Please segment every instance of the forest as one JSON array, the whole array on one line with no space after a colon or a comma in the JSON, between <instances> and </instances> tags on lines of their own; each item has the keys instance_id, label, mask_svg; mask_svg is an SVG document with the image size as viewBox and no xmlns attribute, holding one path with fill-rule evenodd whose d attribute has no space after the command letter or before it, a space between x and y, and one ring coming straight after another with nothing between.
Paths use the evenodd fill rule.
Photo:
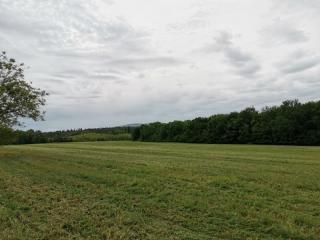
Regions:
<instances>
[{"instance_id":1,"label":"forest","mask_svg":"<svg viewBox=\"0 0 320 240\"><path fill-rule=\"evenodd\" d=\"M0 144L28 144L39 143L93 141L126 140L157 142L174 142L197 143L228 144L259 144L282 145L320 145L320 101L314 101L305 103L301 103L297 100L286 100L279 106L264 107L260 112L253 107L249 107L239 112L232 112L228 114L218 114L207 117L198 117L192 120L180 121L175 121L167 123L156 122L137 126L101 128L89 129L77 129L61 131L48 132L44 132L32 130L25 131L6 128L0 128Z\"/></svg>"},{"instance_id":2,"label":"forest","mask_svg":"<svg viewBox=\"0 0 320 240\"><path fill-rule=\"evenodd\" d=\"M314 101L305 103L301 103L297 100L288 100L283 102L280 106L264 107L261 111L257 111L254 107L250 107L238 112L232 112L228 114L218 114L208 117L199 117L192 120L182 121L175 121L167 123L162 123L158 122L142 125L133 131L133 140L161 142L209 143L222 144L251 144L298 145L320 145L320 101Z\"/></svg>"},{"instance_id":3,"label":"forest","mask_svg":"<svg viewBox=\"0 0 320 240\"><path fill-rule=\"evenodd\" d=\"M0 128L0 145L15 144L29 144L42 143L65 142L73 142L96 141L106 141L113 140L111 141L124 140L131 140L132 127L114 127L112 128L107 128L79 129L75 129L58 131L46 132L31 130L24 131L20 130L13 130L9 128Z\"/></svg>"}]
</instances>

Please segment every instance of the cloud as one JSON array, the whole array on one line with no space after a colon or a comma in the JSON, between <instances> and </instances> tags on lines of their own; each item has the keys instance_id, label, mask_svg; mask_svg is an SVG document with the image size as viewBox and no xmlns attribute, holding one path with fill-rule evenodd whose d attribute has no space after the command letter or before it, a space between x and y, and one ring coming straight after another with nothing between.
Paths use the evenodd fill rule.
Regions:
<instances>
[{"instance_id":1,"label":"cloud","mask_svg":"<svg viewBox=\"0 0 320 240\"><path fill-rule=\"evenodd\" d=\"M115 60L113 60L107 63L107 65L115 67L120 67L128 69L133 69L146 70L155 68L168 67L177 67L175 66L185 63L182 61L174 58L168 57L152 57L150 58L130 58Z\"/></svg>"},{"instance_id":2,"label":"cloud","mask_svg":"<svg viewBox=\"0 0 320 240\"><path fill-rule=\"evenodd\" d=\"M293 44L306 42L310 39L309 38L303 30L301 30L292 24L288 22L278 19L276 19L272 24L263 28L262 33L264 40L267 44Z\"/></svg>"},{"instance_id":3,"label":"cloud","mask_svg":"<svg viewBox=\"0 0 320 240\"><path fill-rule=\"evenodd\" d=\"M317 0L310 0L306 1L296 0L284 0L280 1L276 0L272 0L273 2L273 6L272 10L285 10L288 14L288 12L292 14L292 11L299 12L303 12L307 11L308 12L313 11L318 12L318 10L320 7L320 2Z\"/></svg>"},{"instance_id":4,"label":"cloud","mask_svg":"<svg viewBox=\"0 0 320 240\"><path fill-rule=\"evenodd\" d=\"M319 50L320 32L317 24L320 20L318 12L319 1L283 0L240 1L236 0L221 1L217 0L165 0L159 1L139 0L134 1L122 0L113 1L99 0L49 0L45 1L27 0L0 0L0 46L7 51L8 55L29 66L24 76L36 86L47 90L50 94L45 109L47 113L45 122L37 123L27 122L27 126L44 130L89 127L115 126L135 122L168 121L176 119L188 119L199 116L206 116L216 113L233 111L252 105L261 106L279 103L286 99L298 98L302 100L317 99L320 91L319 78Z\"/></svg>"},{"instance_id":5,"label":"cloud","mask_svg":"<svg viewBox=\"0 0 320 240\"><path fill-rule=\"evenodd\" d=\"M215 44L213 45L213 49L217 51L220 51L230 47L231 45L232 47L232 36L229 32L223 31L221 31L215 38Z\"/></svg>"},{"instance_id":6,"label":"cloud","mask_svg":"<svg viewBox=\"0 0 320 240\"><path fill-rule=\"evenodd\" d=\"M291 74L307 70L319 65L320 61L320 59L319 57L315 57L315 58L304 59L299 61L295 61L292 63L286 63L286 66L283 67L282 70L284 73Z\"/></svg>"},{"instance_id":7,"label":"cloud","mask_svg":"<svg viewBox=\"0 0 320 240\"><path fill-rule=\"evenodd\" d=\"M249 53L244 51L237 47L233 43L233 35L225 31L221 31L215 38L213 44L209 44L200 50L205 53L222 53L224 57L226 63L233 67L235 73L243 77L252 77L256 75L259 71L261 67L257 60Z\"/></svg>"},{"instance_id":8,"label":"cloud","mask_svg":"<svg viewBox=\"0 0 320 240\"><path fill-rule=\"evenodd\" d=\"M309 70L318 66L320 66L320 56L315 56L312 54L308 54L307 52L299 51L295 51L294 53L290 54L288 58L286 60L279 63L277 65L281 72L285 74L294 74L302 72Z\"/></svg>"}]
</instances>

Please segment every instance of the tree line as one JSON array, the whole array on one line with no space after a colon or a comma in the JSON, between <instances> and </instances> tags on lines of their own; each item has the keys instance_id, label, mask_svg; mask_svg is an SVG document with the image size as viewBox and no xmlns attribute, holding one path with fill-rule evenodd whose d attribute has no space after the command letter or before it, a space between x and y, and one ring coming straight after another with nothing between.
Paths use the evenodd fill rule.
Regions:
<instances>
[{"instance_id":1,"label":"tree line","mask_svg":"<svg viewBox=\"0 0 320 240\"><path fill-rule=\"evenodd\" d=\"M142 125L134 130L132 136L133 140L145 141L168 142L203 143L232 144L269 144L292 145L320 145L320 101L301 103L297 100L288 100L283 102L280 106L264 107L261 111L257 111L254 107L250 107L238 112L232 112L228 114L218 114L208 117L199 117L192 120L182 121L175 121L167 123L162 123L158 122Z\"/></svg>"},{"instance_id":2,"label":"tree line","mask_svg":"<svg viewBox=\"0 0 320 240\"><path fill-rule=\"evenodd\" d=\"M44 132L32 130L25 131L19 130L15 130L8 128L0 127L0 145L9 144L28 144L43 143L66 142L71 142L94 141L106 141L113 140L111 141L120 140L131 140L131 135L132 131L133 131L131 127L120 127L106 128L84 129L75 129L69 130L48 132Z\"/></svg>"},{"instance_id":3,"label":"tree line","mask_svg":"<svg viewBox=\"0 0 320 240\"><path fill-rule=\"evenodd\" d=\"M208 117L199 117L192 120L163 123L157 122L134 128L111 128L58 131L45 133L33 130L25 131L12 130L16 126L21 126L20 119L29 118L36 121L44 119L44 113L40 108L45 105L47 92L35 87L24 79L24 63L18 64L15 59L7 57L6 52L0 52L0 144L15 144L61 142L77 141L124 140L131 139L131 134L133 140L201 143L235 143L244 144L248 143L259 144L313 145L320 145L320 101L301 103L297 100L287 100L279 106L267 107L258 112L253 106L238 112L232 112L228 114L219 114Z\"/></svg>"}]
</instances>

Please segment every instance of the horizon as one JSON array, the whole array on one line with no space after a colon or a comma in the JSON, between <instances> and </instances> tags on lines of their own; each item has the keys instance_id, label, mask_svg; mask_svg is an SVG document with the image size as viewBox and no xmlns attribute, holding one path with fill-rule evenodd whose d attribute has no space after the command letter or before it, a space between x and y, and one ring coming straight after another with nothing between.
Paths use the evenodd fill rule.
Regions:
<instances>
[{"instance_id":1,"label":"horizon","mask_svg":"<svg viewBox=\"0 0 320 240\"><path fill-rule=\"evenodd\" d=\"M27 129L46 131L83 128L95 128L106 125L117 126L132 123L169 122L175 120L184 120L241 110L250 106L260 109L265 106L278 105L284 100L297 99L301 102L319 100L320 52L318 45L320 38L320 31L318 27L320 2L316 0L303 1L295 0L265 0L257 2L253 0L237 1L196 0L156 1L139 0L134 2L124 0L114 1L93 0L89 1L52 1L39 2L32 0L27 2L3 0L0 4L3 13L0 17L0 44L10 57L26 64L26 80L32 81L34 85L49 92L46 105L44 109L47 113L44 122L24 121Z\"/></svg>"},{"instance_id":2,"label":"horizon","mask_svg":"<svg viewBox=\"0 0 320 240\"><path fill-rule=\"evenodd\" d=\"M155 122L151 122L131 123L127 123L120 125L109 125L93 127L89 127L85 128L81 127L77 128L55 129L43 131L39 130L42 132L49 132L64 131L77 130L81 129L84 130L90 130L99 129L110 128L110 129L114 128L118 128L131 127L134 125L140 125L138 126L144 125L148 125L156 122L160 122L161 121L153 121ZM270 105L262 106L262 107L258 109L254 106L248 106L245 108L236 111L232 111L223 113L220 113L210 114L206 116L196 116L195 118L191 119L175 119L170 121L162 122L161 123L167 124L168 123L176 121L184 121L193 120L200 117L201 118L208 118L215 115L224 114L229 114L231 113L238 112L238 113L247 108L249 108L253 107L257 112L261 112L265 107L276 107L280 106L280 104L276 105ZM282 101L281 104L285 101L293 101L298 100L299 103L303 104L311 102L316 102L320 101L320 100L301 101L298 99L289 99ZM25 127L19 127L21 128L16 128L16 130L23 130L21 131L32 130L36 131L40 129L36 129L28 128L30 129L25 129Z\"/></svg>"}]
</instances>

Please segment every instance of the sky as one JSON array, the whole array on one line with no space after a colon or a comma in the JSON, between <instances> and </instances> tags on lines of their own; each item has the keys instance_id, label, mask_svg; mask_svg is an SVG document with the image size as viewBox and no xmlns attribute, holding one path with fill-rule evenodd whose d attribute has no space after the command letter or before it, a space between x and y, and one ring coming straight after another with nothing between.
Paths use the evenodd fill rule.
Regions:
<instances>
[{"instance_id":1,"label":"sky","mask_svg":"<svg viewBox=\"0 0 320 240\"><path fill-rule=\"evenodd\" d=\"M26 64L26 80L48 92L45 122L25 121L26 128L39 129L45 131L64 129L106 127L128 124L191 119L200 116L209 116L214 114L240 110L254 105L258 110L267 105L276 105L287 99L298 99L303 102L313 100L319 100L320 84L320 0L314 0L133 0L0 0L0 50L5 50L8 56Z\"/></svg>"}]
</instances>

